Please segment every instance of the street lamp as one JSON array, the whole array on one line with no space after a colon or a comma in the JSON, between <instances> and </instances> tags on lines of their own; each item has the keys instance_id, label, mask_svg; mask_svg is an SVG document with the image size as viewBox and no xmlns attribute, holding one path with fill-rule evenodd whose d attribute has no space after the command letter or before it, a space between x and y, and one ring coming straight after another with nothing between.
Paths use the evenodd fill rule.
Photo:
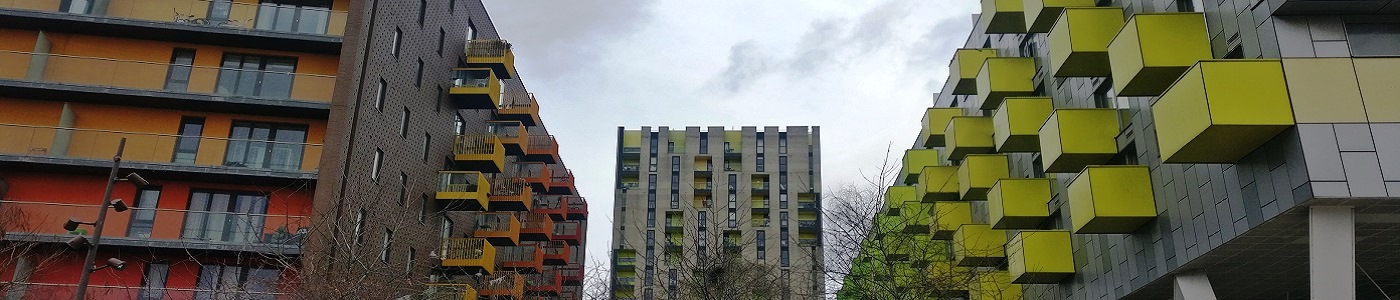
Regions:
<instances>
[{"instance_id":1,"label":"street lamp","mask_svg":"<svg viewBox=\"0 0 1400 300\"><path fill-rule=\"evenodd\" d=\"M118 212L126 211L130 208L120 199L110 199L116 181L127 181L139 188L145 187L149 182L136 173L130 173L120 179L118 175L122 154L127 140L123 137L119 143L108 178L102 202L97 218L94 222L83 222L72 218L63 224L64 229L71 231L76 231L79 225L91 225L94 229L90 243L83 235L77 235L67 243L70 248L78 249L87 246L87 252L74 300L84 300L91 273L108 267L119 270L124 269L126 265L125 261L115 258L110 258L101 266L95 266L96 257L98 252L107 211L109 207Z\"/></svg>"}]
</instances>

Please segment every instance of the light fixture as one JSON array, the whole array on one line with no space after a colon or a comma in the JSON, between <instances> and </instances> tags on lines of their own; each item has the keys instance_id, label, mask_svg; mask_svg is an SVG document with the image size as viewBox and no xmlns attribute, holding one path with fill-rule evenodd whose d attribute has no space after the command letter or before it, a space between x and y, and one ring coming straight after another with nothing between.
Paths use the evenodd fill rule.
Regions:
<instances>
[{"instance_id":1,"label":"light fixture","mask_svg":"<svg viewBox=\"0 0 1400 300\"><path fill-rule=\"evenodd\" d=\"M67 242L66 241L67 246L75 250L80 250L88 245L87 238L81 235L77 235L72 238Z\"/></svg>"},{"instance_id":2,"label":"light fixture","mask_svg":"<svg viewBox=\"0 0 1400 300\"><path fill-rule=\"evenodd\" d=\"M151 183L149 182L136 173L130 173L123 179L130 182L138 188L143 188Z\"/></svg>"},{"instance_id":3,"label":"light fixture","mask_svg":"<svg viewBox=\"0 0 1400 300\"><path fill-rule=\"evenodd\" d=\"M107 267L111 267L115 269L120 270L124 269L126 265L126 262L117 258L110 258L106 260Z\"/></svg>"},{"instance_id":4,"label":"light fixture","mask_svg":"<svg viewBox=\"0 0 1400 300\"><path fill-rule=\"evenodd\" d=\"M123 212L129 209L129 206L121 199L114 199L111 204L112 207L114 211L119 212Z\"/></svg>"},{"instance_id":5,"label":"light fixture","mask_svg":"<svg viewBox=\"0 0 1400 300\"><path fill-rule=\"evenodd\" d=\"M71 232L77 230L79 225L84 223L76 220L76 219L71 218L65 222L63 226L63 228L67 231Z\"/></svg>"}]
</instances>

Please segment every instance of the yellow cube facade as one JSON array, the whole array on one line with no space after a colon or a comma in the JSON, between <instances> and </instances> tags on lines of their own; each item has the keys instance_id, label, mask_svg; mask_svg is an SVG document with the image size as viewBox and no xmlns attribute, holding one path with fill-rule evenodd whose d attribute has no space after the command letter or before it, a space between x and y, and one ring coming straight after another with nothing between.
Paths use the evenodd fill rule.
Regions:
<instances>
[{"instance_id":1,"label":"yellow cube facade","mask_svg":"<svg viewBox=\"0 0 1400 300\"><path fill-rule=\"evenodd\" d=\"M913 149L906 150L902 161L904 173L905 184L916 184L919 177L924 167L929 166L936 166L941 165L941 158L938 150L932 149Z\"/></svg>"},{"instance_id":2,"label":"yellow cube facade","mask_svg":"<svg viewBox=\"0 0 1400 300\"><path fill-rule=\"evenodd\" d=\"M1048 218L1050 213L1047 204L1052 199L1052 190L1053 180L1046 178L1005 178L997 181L990 189L987 195L988 220L994 229L1034 229Z\"/></svg>"},{"instance_id":3,"label":"yellow cube facade","mask_svg":"<svg viewBox=\"0 0 1400 300\"><path fill-rule=\"evenodd\" d=\"M948 160L960 160L968 154L981 154L994 152L995 146L993 133L994 129L991 117L958 116L951 119L945 128L947 145L944 150Z\"/></svg>"},{"instance_id":4,"label":"yellow cube facade","mask_svg":"<svg viewBox=\"0 0 1400 300\"><path fill-rule=\"evenodd\" d=\"M1189 68L1199 61L1213 58L1203 13L1142 13L1131 16L1110 43L1108 48L1114 88L1118 96L1158 96Z\"/></svg>"},{"instance_id":5,"label":"yellow cube facade","mask_svg":"<svg viewBox=\"0 0 1400 300\"><path fill-rule=\"evenodd\" d=\"M988 267L1000 265L1005 256L1005 247L1007 240L1005 231L993 229L988 224L968 224L960 227L955 233L953 245L954 249L954 263L959 266L976 267Z\"/></svg>"},{"instance_id":6,"label":"yellow cube facade","mask_svg":"<svg viewBox=\"0 0 1400 300\"><path fill-rule=\"evenodd\" d=\"M1108 46L1125 22L1122 9L1117 7L1093 7L1091 8L1068 8L1064 10L1048 35L1050 47L1049 55L1050 71L1055 77L1105 77L1112 74L1109 65Z\"/></svg>"},{"instance_id":7,"label":"yellow cube facade","mask_svg":"<svg viewBox=\"0 0 1400 300\"><path fill-rule=\"evenodd\" d=\"M1038 97L1010 97L1005 99L993 116L993 135L996 151L1000 153L1023 152L1039 152L1039 130L1053 110L1052 98Z\"/></svg>"},{"instance_id":8,"label":"yellow cube facade","mask_svg":"<svg viewBox=\"0 0 1400 300\"><path fill-rule=\"evenodd\" d=\"M1186 72L1178 82L1152 104L1160 153L1165 163L1234 163L1283 131L1296 124L1282 62L1278 60L1209 60L1201 62Z\"/></svg>"},{"instance_id":9,"label":"yellow cube facade","mask_svg":"<svg viewBox=\"0 0 1400 300\"><path fill-rule=\"evenodd\" d=\"M962 200L981 200L986 199L988 191L998 180L1010 177L1009 159L1007 155L1001 154L980 154L966 156L958 170L959 195Z\"/></svg>"},{"instance_id":10,"label":"yellow cube facade","mask_svg":"<svg viewBox=\"0 0 1400 300\"><path fill-rule=\"evenodd\" d=\"M919 178L919 182L917 186L917 193L921 198L925 202L958 200L959 194L959 184L957 172L958 167L954 166L931 166L924 167Z\"/></svg>"},{"instance_id":11,"label":"yellow cube facade","mask_svg":"<svg viewBox=\"0 0 1400 300\"><path fill-rule=\"evenodd\" d=\"M974 286L969 288L969 300L991 300L1022 299L1022 287L1018 284L1011 283L1010 277L1007 271L978 271L973 282Z\"/></svg>"},{"instance_id":12,"label":"yellow cube facade","mask_svg":"<svg viewBox=\"0 0 1400 300\"><path fill-rule=\"evenodd\" d=\"M1081 171L1084 166L1107 163L1118 151L1116 137L1119 133L1119 111L1115 109L1056 109L1040 129L1039 136L1044 171L1052 173L1071 173Z\"/></svg>"},{"instance_id":13,"label":"yellow cube facade","mask_svg":"<svg viewBox=\"0 0 1400 300\"><path fill-rule=\"evenodd\" d=\"M978 24L985 34L1017 34L1026 33L1026 26L1024 14L1024 7L1023 0L982 0L982 13Z\"/></svg>"},{"instance_id":14,"label":"yellow cube facade","mask_svg":"<svg viewBox=\"0 0 1400 300\"><path fill-rule=\"evenodd\" d=\"M998 57L987 59L977 77L977 89L978 109L992 110L997 108L1005 97L1034 96L1035 88L1033 78L1036 72L1036 63L1034 58L1024 57Z\"/></svg>"},{"instance_id":15,"label":"yellow cube facade","mask_svg":"<svg viewBox=\"0 0 1400 300\"><path fill-rule=\"evenodd\" d=\"M892 186L887 188L885 196L885 208L887 209L900 207L906 202L920 202L920 198L916 196L916 187L912 186Z\"/></svg>"},{"instance_id":16,"label":"yellow cube facade","mask_svg":"<svg viewBox=\"0 0 1400 300\"><path fill-rule=\"evenodd\" d=\"M1153 188L1147 166L1135 165L1131 166L1088 166L1070 183L1068 190L1072 232L1076 234L1131 234L1144 224L1156 217L1157 213L1153 196Z\"/></svg>"},{"instance_id":17,"label":"yellow cube facade","mask_svg":"<svg viewBox=\"0 0 1400 300\"><path fill-rule=\"evenodd\" d=\"M1055 284L1071 276L1075 273L1070 232L1062 230L1022 230L1013 237L1007 247L1008 260L1007 264L1011 282L1019 284Z\"/></svg>"},{"instance_id":18,"label":"yellow cube facade","mask_svg":"<svg viewBox=\"0 0 1400 300\"><path fill-rule=\"evenodd\" d=\"M1050 32L1055 23L1065 8L1076 7L1092 7L1096 5L1095 0L1024 0L1024 13L1025 21L1028 33L1045 33Z\"/></svg>"},{"instance_id":19,"label":"yellow cube facade","mask_svg":"<svg viewBox=\"0 0 1400 300\"><path fill-rule=\"evenodd\" d=\"M976 95L977 91L976 79L987 58L998 57L997 49L991 49L963 48L965 49L957 49L949 66L950 82L956 83L952 92L955 95Z\"/></svg>"},{"instance_id":20,"label":"yellow cube facade","mask_svg":"<svg viewBox=\"0 0 1400 300\"><path fill-rule=\"evenodd\" d=\"M934 203L933 217L935 224L931 226L932 236L933 239L946 240L952 239L954 234L962 225L973 224L972 217L971 206L970 202L939 201Z\"/></svg>"},{"instance_id":21,"label":"yellow cube facade","mask_svg":"<svg viewBox=\"0 0 1400 300\"><path fill-rule=\"evenodd\" d=\"M952 117L964 115L962 108L928 108L921 123L923 127L921 132L924 140L924 147L941 147L945 146L945 130ZM975 90L975 81L973 81L973 86Z\"/></svg>"}]
</instances>

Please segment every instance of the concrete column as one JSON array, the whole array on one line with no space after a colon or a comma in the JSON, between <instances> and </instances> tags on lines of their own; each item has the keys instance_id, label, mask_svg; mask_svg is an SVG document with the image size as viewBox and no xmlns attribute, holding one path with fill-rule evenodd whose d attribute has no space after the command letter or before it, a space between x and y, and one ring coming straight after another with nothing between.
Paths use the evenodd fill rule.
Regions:
<instances>
[{"instance_id":1,"label":"concrete column","mask_svg":"<svg viewBox=\"0 0 1400 300\"><path fill-rule=\"evenodd\" d=\"M1309 258L1311 299L1346 300L1356 300L1355 257L1355 223L1353 207L1339 206L1312 206L1309 213Z\"/></svg>"},{"instance_id":2,"label":"concrete column","mask_svg":"<svg viewBox=\"0 0 1400 300\"><path fill-rule=\"evenodd\" d=\"M11 286L6 295L6 300L20 300L24 299L27 292L29 279L33 272L34 266L34 259L28 255L21 255L15 262L13 277Z\"/></svg>"},{"instance_id":3,"label":"concrete column","mask_svg":"<svg viewBox=\"0 0 1400 300\"><path fill-rule=\"evenodd\" d=\"M1178 275L1174 279L1174 295L1173 300L1215 300L1217 299L1210 283L1205 273L1191 273Z\"/></svg>"},{"instance_id":4,"label":"concrete column","mask_svg":"<svg viewBox=\"0 0 1400 300\"><path fill-rule=\"evenodd\" d=\"M51 48L51 44L47 38L46 32L39 31L36 42L32 52L30 61L25 73L25 80L36 81L42 81Z\"/></svg>"},{"instance_id":5,"label":"concrete column","mask_svg":"<svg viewBox=\"0 0 1400 300\"><path fill-rule=\"evenodd\" d=\"M73 133L73 129L55 129L54 135L48 155L53 156L67 156L68 150ZM57 127L64 128L75 128L76 116L71 109L69 103L65 102L63 107Z\"/></svg>"}]
</instances>

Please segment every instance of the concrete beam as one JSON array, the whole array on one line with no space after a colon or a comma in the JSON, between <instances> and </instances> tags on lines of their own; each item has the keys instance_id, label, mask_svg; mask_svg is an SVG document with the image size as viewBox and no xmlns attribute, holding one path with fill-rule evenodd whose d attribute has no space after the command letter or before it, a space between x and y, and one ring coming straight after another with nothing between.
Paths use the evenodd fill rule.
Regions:
<instances>
[{"instance_id":1,"label":"concrete beam","mask_svg":"<svg viewBox=\"0 0 1400 300\"><path fill-rule=\"evenodd\" d=\"M1338 206L1312 206L1309 213L1309 267L1311 299L1348 300L1356 300L1355 253L1355 215L1352 207Z\"/></svg>"}]
</instances>

